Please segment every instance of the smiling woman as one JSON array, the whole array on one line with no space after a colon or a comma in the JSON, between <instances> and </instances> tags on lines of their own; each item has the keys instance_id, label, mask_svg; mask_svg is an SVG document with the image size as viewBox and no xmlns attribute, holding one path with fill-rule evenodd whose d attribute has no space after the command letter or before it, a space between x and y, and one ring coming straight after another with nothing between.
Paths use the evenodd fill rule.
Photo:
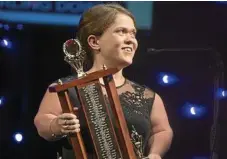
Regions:
<instances>
[{"instance_id":1,"label":"smiling woman","mask_svg":"<svg viewBox=\"0 0 227 159\"><path fill-rule=\"evenodd\" d=\"M92 63L91 67L87 68L87 73L89 74L102 69L104 63L109 68L118 68L119 71L113 75L115 83L127 124L132 141L134 141L135 134L140 137L139 141L140 144L133 142L135 145L135 151L138 156L147 156L151 159L160 159L168 149L171 143L172 137L172 132L163 103L160 96L147 87L138 84L125 78L122 72L124 68L132 64L134 55L137 49L138 45L136 37L136 29L135 20L133 16L128 10L117 4L101 4L93 7L84 12L81 19L80 19L77 37L87 54L88 58ZM63 137L81 130L83 138L86 139L85 145L89 158L96 158L95 151L90 137L88 128L84 124L84 120L83 116L76 116L75 114L67 113L63 113L56 93L51 93L47 90L41 102L40 107L34 121L35 125L40 136L49 141L62 139L64 141L63 148L63 159L73 159L74 157L71 145ZM76 76L70 76L60 79L64 82L77 78ZM73 103L78 103L76 95L72 93ZM103 80L99 82L103 85Z\"/></svg>"},{"instance_id":2,"label":"smiling woman","mask_svg":"<svg viewBox=\"0 0 227 159\"><path fill-rule=\"evenodd\" d=\"M103 34L99 37L97 37L93 35L89 35L88 40L88 44L93 51L94 61L93 68L89 71L96 70L102 68L102 64L104 64L109 68L115 67L119 69L120 70L125 67L126 67L131 64L136 50L138 46L138 45L137 41L135 37L136 31L134 23L132 19L128 16L124 14L117 14L116 17L115 21L111 26L107 28Z\"/></svg>"}]
</instances>

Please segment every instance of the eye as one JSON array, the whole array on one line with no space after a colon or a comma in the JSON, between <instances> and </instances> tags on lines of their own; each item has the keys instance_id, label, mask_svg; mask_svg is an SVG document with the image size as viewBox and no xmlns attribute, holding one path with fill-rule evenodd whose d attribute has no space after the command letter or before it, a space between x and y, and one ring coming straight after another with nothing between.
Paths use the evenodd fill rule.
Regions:
<instances>
[{"instance_id":1,"label":"eye","mask_svg":"<svg viewBox=\"0 0 227 159\"><path fill-rule=\"evenodd\" d=\"M121 28L117 30L117 34L118 33L121 35L125 34L126 32L127 34L127 30L123 28Z\"/></svg>"},{"instance_id":2,"label":"eye","mask_svg":"<svg viewBox=\"0 0 227 159\"><path fill-rule=\"evenodd\" d=\"M138 33L135 31L133 31L133 34L136 35Z\"/></svg>"},{"instance_id":3,"label":"eye","mask_svg":"<svg viewBox=\"0 0 227 159\"><path fill-rule=\"evenodd\" d=\"M135 38L136 36L136 31L132 31L131 33Z\"/></svg>"}]
</instances>

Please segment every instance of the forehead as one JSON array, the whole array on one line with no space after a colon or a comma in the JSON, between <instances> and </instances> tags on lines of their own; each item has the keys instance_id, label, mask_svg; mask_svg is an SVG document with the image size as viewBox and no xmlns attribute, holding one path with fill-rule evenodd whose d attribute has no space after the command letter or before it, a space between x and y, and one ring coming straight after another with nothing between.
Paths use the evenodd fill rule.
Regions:
<instances>
[{"instance_id":1,"label":"forehead","mask_svg":"<svg viewBox=\"0 0 227 159\"><path fill-rule=\"evenodd\" d=\"M117 13L116 18L114 22L111 27L112 28L120 27L124 27L130 29L135 29L135 25L133 20L130 16L123 14L118 14Z\"/></svg>"}]
</instances>

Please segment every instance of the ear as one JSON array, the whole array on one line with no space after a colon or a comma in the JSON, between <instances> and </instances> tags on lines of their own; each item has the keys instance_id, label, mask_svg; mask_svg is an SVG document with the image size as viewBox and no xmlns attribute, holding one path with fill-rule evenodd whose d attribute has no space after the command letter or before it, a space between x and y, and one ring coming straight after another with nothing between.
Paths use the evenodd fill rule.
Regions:
<instances>
[{"instance_id":1,"label":"ear","mask_svg":"<svg viewBox=\"0 0 227 159\"><path fill-rule=\"evenodd\" d=\"M89 35L87 39L88 44L91 48L92 49L96 51L100 50L99 40L97 36L93 35Z\"/></svg>"}]
</instances>

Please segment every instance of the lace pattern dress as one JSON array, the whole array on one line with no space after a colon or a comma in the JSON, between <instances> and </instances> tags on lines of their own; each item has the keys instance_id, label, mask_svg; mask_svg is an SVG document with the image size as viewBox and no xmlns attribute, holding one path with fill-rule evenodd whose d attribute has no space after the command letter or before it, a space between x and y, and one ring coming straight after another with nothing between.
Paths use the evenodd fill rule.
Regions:
<instances>
[{"instance_id":1,"label":"lace pattern dress","mask_svg":"<svg viewBox=\"0 0 227 159\"><path fill-rule=\"evenodd\" d=\"M155 97L155 93L152 90L145 86L142 86L130 80L126 79L123 85L117 87L117 91L119 96L120 101L130 134L131 139L136 148L135 149L136 153L142 153L146 156L148 152L148 141L152 133L151 131L152 125L150 119L150 115L153 103ZM80 123L81 127L81 133L84 140L86 149L89 155L88 155L90 159L96 158L94 154L94 149L92 145L92 141L84 122L85 120L83 116L79 116ZM73 152L70 145L66 139L64 139L61 144L63 145L62 154L62 159L74 159ZM69 94L72 101L73 105L78 106L80 105L77 99L75 89L69 89ZM76 78L73 76L60 79L64 82L69 81ZM106 97L106 103L109 107L108 100L106 93L104 88L103 92Z\"/></svg>"}]
</instances>

